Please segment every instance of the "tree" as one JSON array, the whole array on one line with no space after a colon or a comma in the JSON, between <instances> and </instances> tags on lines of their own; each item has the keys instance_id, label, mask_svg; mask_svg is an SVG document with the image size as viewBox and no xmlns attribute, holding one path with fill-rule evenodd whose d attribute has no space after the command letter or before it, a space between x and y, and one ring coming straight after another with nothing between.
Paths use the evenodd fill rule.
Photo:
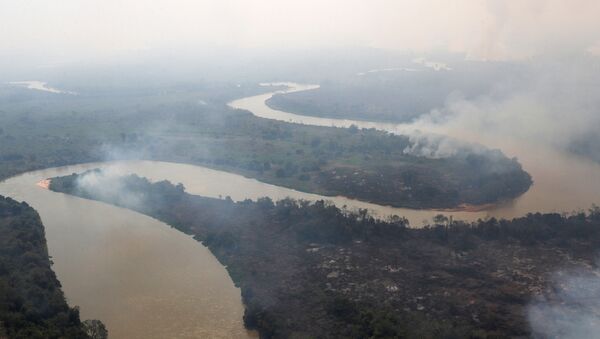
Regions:
<instances>
[{"instance_id":1,"label":"tree","mask_svg":"<svg viewBox=\"0 0 600 339\"><path fill-rule=\"evenodd\" d=\"M85 320L82 324L87 335L92 339L108 339L108 332L104 324L99 320Z\"/></svg>"},{"instance_id":2,"label":"tree","mask_svg":"<svg viewBox=\"0 0 600 339\"><path fill-rule=\"evenodd\" d=\"M409 225L409 221L405 217L401 217L397 215L392 215L388 216L387 222L398 227L399 227L403 228L408 226Z\"/></svg>"},{"instance_id":3,"label":"tree","mask_svg":"<svg viewBox=\"0 0 600 339\"><path fill-rule=\"evenodd\" d=\"M436 225L442 225L447 226L449 222L449 221L448 217L447 217L442 214L439 214L435 216L434 215L433 220Z\"/></svg>"}]
</instances>

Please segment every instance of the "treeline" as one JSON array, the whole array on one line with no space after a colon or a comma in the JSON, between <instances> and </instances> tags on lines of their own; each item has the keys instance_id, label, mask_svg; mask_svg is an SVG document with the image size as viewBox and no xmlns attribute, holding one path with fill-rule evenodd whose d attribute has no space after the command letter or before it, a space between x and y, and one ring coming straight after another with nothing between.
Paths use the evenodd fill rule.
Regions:
<instances>
[{"instance_id":1,"label":"treeline","mask_svg":"<svg viewBox=\"0 0 600 339\"><path fill-rule=\"evenodd\" d=\"M296 220L303 222L294 229L303 241L342 243L354 240L368 240L372 238L394 238L400 236L416 236L440 240L452 239L464 235L474 236L482 239L500 241L510 241L517 240L526 244L541 242L582 238L590 240L600 235L600 207L594 205L587 211L580 211L569 213L530 213L522 217L510 220L493 218L480 219L474 222L467 222L446 217L442 213L434 217L430 224L420 228L409 228L408 219L394 215L382 219L373 217L366 209L351 210L342 210L329 201L321 200L313 202L288 198L276 201L266 197L260 198L255 201L248 199L236 203L228 197L221 199L209 198L187 194L182 184L175 185L166 180L153 183L145 178L134 175L119 177L104 176L103 170L97 169L78 174L74 173L68 176L52 178L50 189L96 200L100 198L93 190L83 189L76 183L79 178L89 174L99 176L100 182L109 183L115 180L124 185L124 190L114 191L114 196L108 198L105 192L102 198L108 202L130 208L135 207L146 213L161 213L167 207L175 207L183 201L187 205L194 203L202 207L203 218L242 218L257 214L263 214L275 221L285 223ZM135 206L127 206L127 194L143 193L143 203ZM224 227L210 224L220 230Z\"/></svg>"},{"instance_id":2,"label":"treeline","mask_svg":"<svg viewBox=\"0 0 600 339\"><path fill-rule=\"evenodd\" d=\"M263 338L312 337L370 337L374 338L419 337L427 338L454 337L488 338L531 335L525 316L525 308L533 290L542 290L548 285L543 278L557 268L571 263L562 254L566 251L579 260L592 258L600 241L600 210L594 206L590 211L567 215L551 214L532 214L512 220L487 219L472 223L452 220L442 215L437 216L432 224L422 229L409 228L405 218L394 216L382 221L372 217L366 210L344 211L324 201L311 202L286 199L275 202L268 198L235 202L228 198L216 199L186 194L183 186L164 181L153 183L137 176L109 177L98 170L81 175L98 175L98 185L123 188L112 196L95 194L93 188L83 189L77 185L79 174L52 179L51 189L92 199L97 199L139 211L163 221L203 242L226 267L234 282L241 288L246 310L244 318L247 327L257 329ZM128 193L144 199L133 204L127 197Z\"/></svg>"},{"instance_id":3,"label":"treeline","mask_svg":"<svg viewBox=\"0 0 600 339\"><path fill-rule=\"evenodd\" d=\"M248 199L236 203L228 197L221 199L211 198L187 194L182 184L175 185L166 180L153 183L147 179L134 175L119 177L105 176L103 170L97 169L78 174L52 178L49 188L54 191L67 193L94 200L101 200L113 204L156 216L161 220L170 219L168 223L187 233L194 231L200 232L201 240L216 243L227 237L227 229L241 229L243 224L262 222L269 222L289 227L301 242L347 243L356 240L367 240L373 237L397 235L406 231L408 220L398 216L392 216L385 220L375 219L365 208L355 211L341 210L332 203L322 200L313 202L288 198L276 201L264 196L255 201ZM95 175L99 186L109 186L117 183L122 189L115 191L110 195L105 192L100 196L90 187L82 187L78 185L78 178L88 175ZM182 208L187 213L192 212L192 206L199 209L194 213L203 224L203 229L196 229L190 224L181 223L178 217L189 218L178 213ZM129 199L130 194L137 199Z\"/></svg>"},{"instance_id":4,"label":"treeline","mask_svg":"<svg viewBox=\"0 0 600 339\"><path fill-rule=\"evenodd\" d=\"M87 333L85 325L80 321L78 308L68 307L60 284L51 268L51 262L48 255L43 226L39 216L29 205L0 196L0 338L90 338ZM97 322L87 322L87 324L97 324Z\"/></svg>"},{"instance_id":5,"label":"treeline","mask_svg":"<svg viewBox=\"0 0 600 339\"><path fill-rule=\"evenodd\" d=\"M516 240L525 245L533 245L537 243L551 243L555 245L569 246L569 241L575 239L584 239L589 242L600 243L600 208L594 204L588 211L581 211L561 214L555 213L529 213L523 217L515 218L511 220L491 218L471 223L460 221L454 221L441 215L434 218L435 223L426 227L422 230L415 230L412 232L421 232L429 238L445 241L469 236L487 240L510 242Z\"/></svg>"}]
</instances>

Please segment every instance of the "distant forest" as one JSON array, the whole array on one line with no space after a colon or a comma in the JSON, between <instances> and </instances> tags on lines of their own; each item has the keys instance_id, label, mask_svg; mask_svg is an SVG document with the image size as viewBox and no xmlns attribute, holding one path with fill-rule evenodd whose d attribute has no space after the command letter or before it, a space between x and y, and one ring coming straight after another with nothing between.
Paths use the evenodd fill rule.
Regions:
<instances>
[{"instance_id":1,"label":"distant forest","mask_svg":"<svg viewBox=\"0 0 600 339\"><path fill-rule=\"evenodd\" d=\"M331 118L400 123L410 122L423 115L444 107L450 97L458 97L469 100L494 92L497 97L507 94L494 86L500 83L507 82L514 84L511 89L519 88L519 83L524 82L531 70L521 65L507 63L479 62L460 60L452 60L452 70L442 70L438 71L409 62L402 63L403 67L372 69L343 77L339 76L322 82L319 89L275 95L266 102L272 108L304 115Z\"/></svg>"}]
</instances>

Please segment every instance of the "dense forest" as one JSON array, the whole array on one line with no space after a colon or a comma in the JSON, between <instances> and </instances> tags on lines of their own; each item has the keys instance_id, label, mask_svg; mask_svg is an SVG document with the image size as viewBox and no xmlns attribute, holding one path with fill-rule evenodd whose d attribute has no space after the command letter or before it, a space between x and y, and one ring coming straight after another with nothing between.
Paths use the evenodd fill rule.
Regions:
<instances>
[{"instance_id":1,"label":"dense forest","mask_svg":"<svg viewBox=\"0 0 600 339\"><path fill-rule=\"evenodd\" d=\"M515 198L529 189L532 180L515 159L509 159L499 151L468 144L462 151L443 157L423 156L412 152L415 146L411 138L374 130L333 128L298 125L258 118L246 111L230 109L225 102L236 97L264 92L269 89L254 85L219 84L215 85L181 85L166 87L116 91L97 89L97 93L66 97L49 93L31 93L24 89L9 87L0 97L0 179L30 170L84 162L120 159L148 159L197 164L241 174L266 182L303 191L333 196L342 195L380 204L414 208L453 208L463 204L486 204ZM435 148L434 144L425 147Z\"/></svg>"},{"instance_id":2,"label":"dense forest","mask_svg":"<svg viewBox=\"0 0 600 339\"><path fill-rule=\"evenodd\" d=\"M194 237L208 247L227 269L233 280L241 288L246 310L244 320L247 327L257 329L263 338L314 337L333 338L358 337L384 338L407 337L438 338L491 338L539 336L560 337L561 333L537 333L528 325L528 308L533 301L542 299L577 309L578 301L571 305L560 298L561 285L552 280L557 269L589 270L594 266L596 250L600 244L600 208L594 207L587 213L581 212L568 215L550 214L532 214L512 220L487 219L472 223L457 221L439 215L433 224L421 229L408 228L406 219L391 215L388 220L375 219L363 210L354 212L342 210L324 201L312 203L287 199L275 202L267 198L235 202L228 198L216 199L186 194L185 187L164 181L153 183L136 176L113 177L97 170L53 179L51 189L91 199L98 199L155 217ZM96 175L98 185L123 188L108 195L98 195L93 187L78 186L78 177ZM127 199L130 193L139 199Z\"/></svg>"},{"instance_id":3,"label":"dense forest","mask_svg":"<svg viewBox=\"0 0 600 339\"><path fill-rule=\"evenodd\" d=\"M51 268L51 263L47 251L43 225L38 214L25 203L20 203L9 198L0 197L0 338L103 338L102 334L106 334L102 324L97 321L80 322L79 311L76 307L69 307L62 292L60 284ZM90 333L97 334L89 337ZM96 332L87 331L92 329Z\"/></svg>"}]
</instances>

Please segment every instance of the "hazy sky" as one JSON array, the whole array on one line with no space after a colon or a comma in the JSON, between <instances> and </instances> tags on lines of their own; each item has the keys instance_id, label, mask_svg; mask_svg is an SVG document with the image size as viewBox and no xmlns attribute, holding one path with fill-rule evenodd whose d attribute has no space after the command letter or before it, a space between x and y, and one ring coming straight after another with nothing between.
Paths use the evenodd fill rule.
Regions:
<instances>
[{"instance_id":1,"label":"hazy sky","mask_svg":"<svg viewBox=\"0 0 600 339\"><path fill-rule=\"evenodd\" d=\"M165 0L0 0L0 53L14 55L25 53L87 56L118 55L134 51L207 46L238 47L281 47L363 46L414 51L446 50L465 53L472 57L487 59L509 59L556 53L600 52L600 1L596 0L417 0L413 1L393 0L298 0L218 0L213 1Z\"/></svg>"}]
</instances>

